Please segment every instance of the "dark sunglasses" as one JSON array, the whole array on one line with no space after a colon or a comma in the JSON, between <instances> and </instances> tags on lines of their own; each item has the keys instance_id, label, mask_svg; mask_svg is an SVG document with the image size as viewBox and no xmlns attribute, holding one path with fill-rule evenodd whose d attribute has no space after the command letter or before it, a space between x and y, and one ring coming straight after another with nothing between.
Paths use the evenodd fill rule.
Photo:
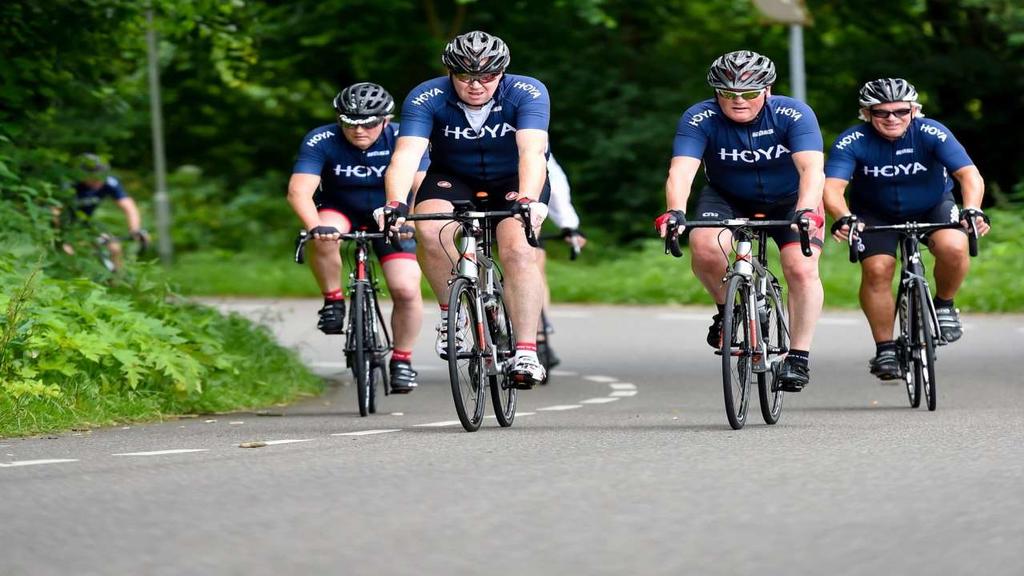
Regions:
<instances>
[{"instance_id":1,"label":"dark sunglasses","mask_svg":"<svg viewBox=\"0 0 1024 576\"><path fill-rule=\"evenodd\" d=\"M383 117L372 117L372 119L364 119L359 121L355 121L345 116L340 116L339 122L343 128L352 129L361 127L368 130L376 128L384 122L385 118Z\"/></svg>"},{"instance_id":2,"label":"dark sunglasses","mask_svg":"<svg viewBox=\"0 0 1024 576\"><path fill-rule=\"evenodd\" d=\"M480 82L482 84L489 84L498 78L502 73L496 73L477 75L466 73L456 73L458 74L453 74L454 78L460 82L468 85L476 81Z\"/></svg>"},{"instance_id":3,"label":"dark sunglasses","mask_svg":"<svg viewBox=\"0 0 1024 576\"><path fill-rule=\"evenodd\" d=\"M898 118L904 118L912 112L912 108L906 108L902 109L891 110L872 109L869 111L871 116L875 118L886 119L894 115Z\"/></svg>"},{"instance_id":4,"label":"dark sunglasses","mask_svg":"<svg viewBox=\"0 0 1024 576\"><path fill-rule=\"evenodd\" d=\"M715 91L722 97L727 100L733 100L739 98L746 100L753 100L759 97L764 91L764 89L753 91L738 92L719 89Z\"/></svg>"}]
</instances>

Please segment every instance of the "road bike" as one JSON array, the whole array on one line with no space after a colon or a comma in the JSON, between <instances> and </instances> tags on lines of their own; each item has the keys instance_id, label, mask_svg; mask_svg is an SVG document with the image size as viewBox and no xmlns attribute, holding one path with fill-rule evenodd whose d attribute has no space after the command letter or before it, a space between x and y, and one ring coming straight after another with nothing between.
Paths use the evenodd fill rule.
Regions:
<instances>
[{"instance_id":1,"label":"road bike","mask_svg":"<svg viewBox=\"0 0 1024 576\"><path fill-rule=\"evenodd\" d=\"M906 222L902 224L873 226L860 224L856 216L850 216L849 259L855 264L864 245L860 241L860 235L890 231L898 232L900 236L899 249L901 268L896 301L896 314L900 332L896 339L897 357L911 407L919 408L923 391L928 411L935 411L937 404L937 382L935 372L936 348L947 343L942 337L920 249L921 242L926 240L927 235L937 230L961 228L961 222L933 223ZM971 257L978 255L977 232L974 218L970 216L967 220L969 227L969 252Z\"/></svg>"},{"instance_id":2,"label":"road bike","mask_svg":"<svg viewBox=\"0 0 1024 576\"><path fill-rule=\"evenodd\" d=\"M768 267L767 250L768 233L774 229L789 228L793 223L788 220L765 220L759 214L753 218L738 218L710 221L692 221L684 223L686 228L721 228L732 233L734 258L723 280L726 285L726 299L722 320L721 345L715 353L721 356L725 407L730 427L739 430L746 424L752 377L756 375L762 417L768 425L776 424L781 416L784 394L778 381L781 364L789 350L790 335L786 303L781 283ZM670 224L666 232L666 252L676 257L682 257L676 224ZM811 256L807 219L801 219L799 226L801 251L806 256ZM756 255L752 257L752 244L757 244ZM723 257L729 258L723 249Z\"/></svg>"},{"instance_id":3,"label":"road bike","mask_svg":"<svg viewBox=\"0 0 1024 576\"><path fill-rule=\"evenodd\" d=\"M516 414L517 388L509 373L515 354L516 338L503 296L503 274L491 254L495 236L495 224L501 219L521 214L526 223L530 221L527 207L520 211L502 210L494 211L478 210L472 201L453 201L453 212L414 214L407 217L408 221L431 220L445 220L460 228L457 259L453 258L453 277L449 284L450 291L447 315L448 336L446 357L454 403L460 421L467 432L477 431L483 420L486 402L485 389L489 387L496 419L501 427L511 427ZM534 247L539 246L532 227L524 224L527 241Z\"/></svg>"},{"instance_id":4,"label":"road bike","mask_svg":"<svg viewBox=\"0 0 1024 576\"><path fill-rule=\"evenodd\" d=\"M392 349L392 341L379 304L379 287L371 257L373 240L387 237L384 233L358 230L340 235L340 240L352 240L351 256L345 259L351 263L347 289L347 295L350 305L344 348L346 365L352 369L356 386L360 416L364 417L376 412L377 389L380 385L388 395L388 375L387 358ZM304 262L304 245L313 238L305 231L301 231L296 240L294 259L298 265Z\"/></svg>"}]
</instances>

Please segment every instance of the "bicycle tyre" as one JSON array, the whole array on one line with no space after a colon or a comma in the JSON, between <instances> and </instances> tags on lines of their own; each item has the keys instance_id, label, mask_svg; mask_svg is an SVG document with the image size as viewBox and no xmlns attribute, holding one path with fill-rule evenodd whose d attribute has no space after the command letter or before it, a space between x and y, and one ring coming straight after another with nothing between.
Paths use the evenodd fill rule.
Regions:
<instances>
[{"instance_id":1,"label":"bicycle tyre","mask_svg":"<svg viewBox=\"0 0 1024 576\"><path fill-rule=\"evenodd\" d=\"M483 344L480 331L481 320L478 316L476 306L476 287L466 278L457 278L451 286L448 314L448 329L447 358L453 399L459 419L466 431L471 432L477 431L483 419L486 400L485 391L485 370L483 360ZM458 343L461 335L469 349L459 354Z\"/></svg>"},{"instance_id":2,"label":"bicycle tyre","mask_svg":"<svg viewBox=\"0 0 1024 576\"><path fill-rule=\"evenodd\" d=\"M368 336L366 332L367 327L365 286L361 284L356 284L353 291L352 308L350 312L352 317L352 329L350 335L353 339L353 359L352 368L357 391L359 411L361 417L366 417L370 411L370 362L372 358L372 350L368 346Z\"/></svg>"},{"instance_id":3,"label":"bicycle tyre","mask_svg":"<svg viewBox=\"0 0 1024 576\"><path fill-rule=\"evenodd\" d=\"M789 337L786 309L779 287L773 282L768 285L765 304L767 312L767 318L765 323L762 327L768 356L764 361L771 367L765 372L757 374L760 407L763 418L766 424L772 425L776 424L781 416L784 394L777 384L778 376L779 360L788 351Z\"/></svg>"},{"instance_id":4,"label":"bicycle tyre","mask_svg":"<svg viewBox=\"0 0 1024 576\"><path fill-rule=\"evenodd\" d=\"M913 359L913 335L915 328L915 323L913 319L916 313L915 308L915 299L911 297L909 292L901 284L897 298L897 313L900 329L900 334L897 344L897 354L911 408L919 408L921 399L921 383L916 371L916 365Z\"/></svg>"},{"instance_id":5,"label":"bicycle tyre","mask_svg":"<svg viewBox=\"0 0 1024 576\"><path fill-rule=\"evenodd\" d=\"M917 284L919 305L917 306L918 336L920 340L915 365L928 410L935 411L937 404L937 385L935 372L936 348L936 328L932 321L928 300L930 296L926 285L922 282Z\"/></svg>"},{"instance_id":6,"label":"bicycle tyre","mask_svg":"<svg viewBox=\"0 0 1024 576\"><path fill-rule=\"evenodd\" d=\"M388 386L387 355L389 349L386 337L383 336L384 320L376 300L375 293L366 291L368 301L365 307L367 322L366 321L368 339L366 349L372 352L369 374L369 396L368 411L372 414L377 412L378 387L383 386Z\"/></svg>"},{"instance_id":7,"label":"bicycle tyre","mask_svg":"<svg viewBox=\"0 0 1024 576\"><path fill-rule=\"evenodd\" d=\"M515 338L513 328L507 310L500 286L497 286L495 294L496 303L494 318L487 318L493 344L497 351L497 357L500 364L495 375L489 376L489 382L494 412L498 423L502 427L508 427L512 425L516 414L517 390L511 383L505 366L515 355Z\"/></svg>"},{"instance_id":8,"label":"bicycle tyre","mask_svg":"<svg viewBox=\"0 0 1024 576\"><path fill-rule=\"evenodd\" d=\"M747 294L750 288L743 276L735 275L729 279L723 316L721 353L722 357L723 388L727 416L731 427L737 431L745 425L749 400L752 370L750 359L750 321L747 303Z\"/></svg>"}]
</instances>

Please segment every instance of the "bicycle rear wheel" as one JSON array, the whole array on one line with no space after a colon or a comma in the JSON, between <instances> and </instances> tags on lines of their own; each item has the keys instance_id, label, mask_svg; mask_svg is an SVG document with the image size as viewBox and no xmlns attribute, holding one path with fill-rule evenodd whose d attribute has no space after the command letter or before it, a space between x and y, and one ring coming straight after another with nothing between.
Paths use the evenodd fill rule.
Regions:
<instances>
[{"instance_id":1,"label":"bicycle rear wheel","mask_svg":"<svg viewBox=\"0 0 1024 576\"><path fill-rule=\"evenodd\" d=\"M388 386L387 356L390 349L390 341L387 335L383 317L378 304L375 291L367 287L365 308L367 333L366 350L371 352L368 390L369 394L368 411L372 414L377 412L378 387Z\"/></svg>"},{"instance_id":2,"label":"bicycle rear wheel","mask_svg":"<svg viewBox=\"0 0 1024 576\"><path fill-rule=\"evenodd\" d=\"M365 417L370 411L371 360L374 352L369 345L370 340L367 330L367 298L365 292L366 286L357 283L353 289L354 294L351 311L352 323L351 331L349 336L353 339L352 352L353 361L352 366L357 391L360 416Z\"/></svg>"},{"instance_id":3,"label":"bicycle rear wheel","mask_svg":"<svg viewBox=\"0 0 1024 576\"><path fill-rule=\"evenodd\" d=\"M467 278L457 278L451 286L448 314L448 334L447 353L451 386L454 402L459 419L465 429L470 432L477 431L483 418L486 399L484 390L486 373L483 361L482 320L478 316L476 306L476 288Z\"/></svg>"},{"instance_id":4,"label":"bicycle rear wheel","mask_svg":"<svg viewBox=\"0 0 1024 576\"><path fill-rule=\"evenodd\" d=\"M494 296L495 300L494 305L488 307L488 316L487 321L493 344L496 348L498 361L497 374L489 377L489 382L495 415L500 426L505 427L511 426L515 417L517 397L517 389L513 386L508 376L506 365L515 354L515 338L510 318L499 285Z\"/></svg>"},{"instance_id":5,"label":"bicycle rear wheel","mask_svg":"<svg viewBox=\"0 0 1024 576\"><path fill-rule=\"evenodd\" d=\"M909 404L913 408L919 408L921 399L921 381L917 374L915 362L913 360L913 336L915 328L913 319L916 315L916 299L910 296L910 292L901 284L897 298L897 313L899 322L900 332L897 342L897 355L908 395Z\"/></svg>"},{"instance_id":6,"label":"bicycle rear wheel","mask_svg":"<svg viewBox=\"0 0 1024 576\"><path fill-rule=\"evenodd\" d=\"M785 304L782 299L780 287L773 281L768 287L765 304L767 315L762 327L767 353L765 361L769 368L766 372L757 374L760 406L764 421L770 425L777 423L781 415L784 394L777 384L780 360L788 352L789 340L788 327Z\"/></svg>"},{"instance_id":7,"label":"bicycle rear wheel","mask_svg":"<svg viewBox=\"0 0 1024 576\"><path fill-rule=\"evenodd\" d=\"M928 305L929 293L924 283L920 281L917 285L917 314L915 319L917 340L915 347L915 372L923 390L928 410L933 412L936 408L937 394L935 368L936 328L932 321L931 309Z\"/></svg>"},{"instance_id":8,"label":"bicycle rear wheel","mask_svg":"<svg viewBox=\"0 0 1024 576\"><path fill-rule=\"evenodd\" d=\"M741 429L745 424L748 407L752 372L750 358L750 312L747 305L747 294L750 288L743 276L735 275L730 278L727 286L725 308L723 316L721 353L722 357L723 385L726 410L729 422L733 429Z\"/></svg>"}]
</instances>

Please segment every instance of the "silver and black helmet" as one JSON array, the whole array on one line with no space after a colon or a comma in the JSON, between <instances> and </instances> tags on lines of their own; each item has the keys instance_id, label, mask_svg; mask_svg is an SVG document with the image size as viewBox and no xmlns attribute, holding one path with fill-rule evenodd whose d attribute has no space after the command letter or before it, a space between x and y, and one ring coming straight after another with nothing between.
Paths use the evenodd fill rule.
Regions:
<instances>
[{"instance_id":1,"label":"silver and black helmet","mask_svg":"<svg viewBox=\"0 0 1024 576\"><path fill-rule=\"evenodd\" d=\"M707 81L710 86L716 89L739 91L744 90L761 90L773 84L776 79L776 73L775 66L771 59L758 53L746 50L730 52L719 57L711 64L707 76Z\"/></svg>"},{"instance_id":2,"label":"silver and black helmet","mask_svg":"<svg viewBox=\"0 0 1024 576\"><path fill-rule=\"evenodd\" d=\"M455 74L465 73L477 75L484 74L500 73L507 67L510 61L510 54L507 45L500 38L481 31L473 31L458 36L447 44L442 55L442 62L449 71Z\"/></svg>"},{"instance_id":3,"label":"silver and black helmet","mask_svg":"<svg viewBox=\"0 0 1024 576\"><path fill-rule=\"evenodd\" d=\"M338 122L353 125L375 122L380 117L389 116L394 110L394 99L384 88L377 84L366 82L354 84L344 89L336 95L332 104L338 116Z\"/></svg>"},{"instance_id":4,"label":"silver and black helmet","mask_svg":"<svg viewBox=\"0 0 1024 576\"><path fill-rule=\"evenodd\" d=\"M859 103L862 108L867 108L879 104L897 102L908 102L917 105L918 94L914 86L902 78L882 78L866 82L859 92Z\"/></svg>"}]
</instances>

